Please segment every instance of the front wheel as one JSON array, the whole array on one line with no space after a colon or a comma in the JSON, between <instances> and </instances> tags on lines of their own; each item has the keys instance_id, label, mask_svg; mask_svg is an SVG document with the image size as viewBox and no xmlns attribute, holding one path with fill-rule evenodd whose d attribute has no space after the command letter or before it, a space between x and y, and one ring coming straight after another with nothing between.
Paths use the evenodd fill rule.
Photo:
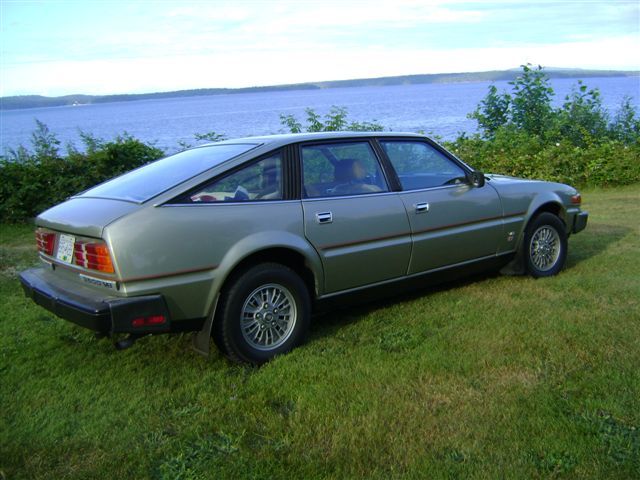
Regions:
<instances>
[{"instance_id":1,"label":"front wheel","mask_svg":"<svg viewBox=\"0 0 640 480\"><path fill-rule=\"evenodd\" d=\"M566 259L568 246L567 237L565 226L561 219L551 213L543 212L534 218L528 226L526 232L524 247L527 261L527 269L530 275L536 278L556 275L563 267Z\"/></svg>"},{"instance_id":2,"label":"front wheel","mask_svg":"<svg viewBox=\"0 0 640 480\"><path fill-rule=\"evenodd\" d=\"M231 280L231 284L223 294L214 324L213 337L221 351L234 361L261 364L280 354L287 352L303 342L309 327L310 319L310 302L308 290L301 278L291 269L283 265L272 263L266 263L250 268Z\"/></svg>"}]
</instances>

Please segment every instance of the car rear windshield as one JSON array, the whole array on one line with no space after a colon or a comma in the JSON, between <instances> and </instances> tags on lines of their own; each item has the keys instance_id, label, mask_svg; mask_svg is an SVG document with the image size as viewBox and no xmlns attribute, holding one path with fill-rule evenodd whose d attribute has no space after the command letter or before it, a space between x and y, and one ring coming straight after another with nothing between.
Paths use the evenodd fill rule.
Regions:
<instances>
[{"instance_id":1,"label":"car rear windshield","mask_svg":"<svg viewBox=\"0 0 640 480\"><path fill-rule=\"evenodd\" d=\"M173 187L223 162L248 151L258 145L255 144L221 144L195 148L155 161L99 185L84 192L79 196L117 199L138 202L144 202Z\"/></svg>"}]
</instances>

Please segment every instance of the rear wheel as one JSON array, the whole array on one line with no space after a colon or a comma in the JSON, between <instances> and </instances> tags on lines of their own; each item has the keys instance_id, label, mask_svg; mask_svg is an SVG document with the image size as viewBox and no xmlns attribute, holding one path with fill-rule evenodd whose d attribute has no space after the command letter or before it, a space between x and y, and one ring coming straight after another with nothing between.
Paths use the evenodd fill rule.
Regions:
<instances>
[{"instance_id":1,"label":"rear wheel","mask_svg":"<svg viewBox=\"0 0 640 480\"><path fill-rule=\"evenodd\" d=\"M261 364L278 355L289 351L303 342L308 331L310 320L310 304L309 293L303 281L292 269L280 264L264 263L248 269L231 280L229 287L223 293L214 324L213 337L220 350L234 361Z\"/></svg>"},{"instance_id":2,"label":"rear wheel","mask_svg":"<svg viewBox=\"0 0 640 480\"><path fill-rule=\"evenodd\" d=\"M534 218L527 227L524 246L527 263L527 269L530 275L537 278L556 275L563 267L566 259L568 246L566 230L564 223L557 216L547 212L543 212Z\"/></svg>"}]
</instances>

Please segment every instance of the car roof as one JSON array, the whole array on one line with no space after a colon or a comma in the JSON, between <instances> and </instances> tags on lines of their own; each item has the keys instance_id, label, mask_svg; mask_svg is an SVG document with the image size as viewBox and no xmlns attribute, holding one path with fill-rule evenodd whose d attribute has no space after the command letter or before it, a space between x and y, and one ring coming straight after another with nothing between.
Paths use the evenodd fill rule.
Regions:
<instances>
[{"instance_id":1,"label":"car roof","mask_svg":"<svg viewBox=\"0 0 640 480\"><path fill-rule=\"evenodd\" d=\"M305 141L342 139L366 137L392 137L425 138L425 136L416 133L396 132L364 132L338 131L336 132L320 132L306 133L282 134L259 136L236 138L214 143L206 145L235 144L250 144L263 145L272 148L283 146L293 143Z\"/></svg>"}]
</instances>

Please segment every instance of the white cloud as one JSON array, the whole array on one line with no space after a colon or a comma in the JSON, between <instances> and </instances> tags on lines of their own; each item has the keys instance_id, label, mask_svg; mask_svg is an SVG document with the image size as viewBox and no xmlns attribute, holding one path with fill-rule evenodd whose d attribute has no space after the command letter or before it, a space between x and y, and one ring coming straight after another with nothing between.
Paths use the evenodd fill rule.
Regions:
<instances>
[{"instance_id":1,"label":"white cloud","mask_svg":"<svg viewBox=\"0 0 640 480\"><path fill-rule=\"evenodd\" d=\"M417 23L473 22L480 20L484 15L480 10L474 9L450 8L461 2L421 0L328 0L323 2L313 1L284 1L221 3L217 2L177 7L168 11L165 16L172 18L204 20L224 23L231 22L246 22L258 28L263 25L280 25L288 27L305 24L312 24L316 26L331 26L358 25L376 23L385 24L402 22L403 25Z\"/></svg>"},{"instance_id":2,"label":"white cloud","mask_svg":"<svg viewBox=\"0 0 640 480\"><path fill-rule=\"evenodd\" d=\"M353 48L337 50L316 45L308 50L274 50L267 55L249 50L217 53L209 56L194 55L144 59L118 59L111 61L71 62L55 62L46 64L18 65L10 77L3 72L1 95L38 92L43 94L56 95L82 92L96 94L144 92L194 88L255 86L327 80L429 73L476 71L512 68L527 62L557 67L628 69L640 69L640 61L629 57L629 52L640 51L640 39L634 35L597 41L495 48L464 48L448 50L411 49L399 51L390 48L376 47L365 49ZM43 90L43 78L47 79L51 88Z\"/></svg>"},{"instance_id":3,"label":"white cloud","mask_svg":"<svg viewBox=\"0 0 640 480\"><path fill-rule=\"evenodd\" d=\"M531 16L542 10L548 23L558 4L533 2L493 2L489 5L479 1L383 0L326 0L322 1L268 1L209 2L174 4L159 2L132 6L132 17L120 8L113 17L94 23L78 21L65 27L42 20L43 29L32 26L3 31L0 71L0 95L43 93L51 95L74 93L126 93L214 87L236 87L423 73L456 72L512 68L526 62L561 67L627 69L640 69L640 34L610 34L618 31L617 10L606 8L600 23L600 14L584 10L584 5L576 7L576 15L566 20L579 26L566 31L562 22L546 34ZM625 3L624 18L639 14L638 6ZM595 33L591 27L594 23L609 28ZM570 3L560 2L563 11L572 8ZM126 26L121 26L121 19L131 20ZM145 18L136 17L146 10Z\"/></svg>"}]
</instances>

